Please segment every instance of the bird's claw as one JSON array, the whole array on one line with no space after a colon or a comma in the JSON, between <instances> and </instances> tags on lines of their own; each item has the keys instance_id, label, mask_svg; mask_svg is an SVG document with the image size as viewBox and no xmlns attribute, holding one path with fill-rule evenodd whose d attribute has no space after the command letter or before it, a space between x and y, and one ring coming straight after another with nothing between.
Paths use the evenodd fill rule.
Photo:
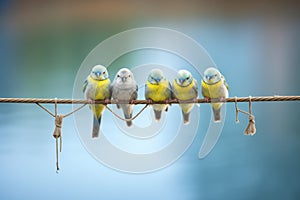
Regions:
<instances>
[{"instance_id":1,"label":"bird's claw","mask_svg":"<svg viewBox=\"0 0 300 200\"><path fill-rule=\"evenodd\" d=\"M109 104L110 100L110 99L107 98L105 99L104 100L105 105Z\"/></svg>"},{"instance_id":2,"label":"bird's claw","mask_svg":"<svg viewBox=\"0 0 300 200\"><path fill-rule=\"evenodd\" d=\"M129 102L130 104L134 104L134 100L132 98Z\"/></svg>"},{"instance_id":3,"label":"bird's claw","mask_svg":"<svg viewBox=\"0 0 300 200\"><path fill-rule=\"evenodd\" d=\"M87 99L88 103L91 104L95 104L95 100L91 99Z\"/></svg>"},{"instance_id":4,"label":"bird's claw","mask_svg":"<svg viewBox=\"0 0 300 200\"><path fill-rule=\"evenodd\" d=\"M154 102L150 99L147 100L148 104L152 104Z\"/></svg>"},{"instance_id":5,"label":"bird's claw","mask_svg":"<svg viewBox=\"0 0 300 200\"><path fill-rule=\"evenodd\" d=\"M169 104L170 100L169 102L169 99L166 99L165 102L165 104Z\"/></svg>"},{"instance_id":6,"label":"bird's claw","mask_svg":"<svg viewBox=\"0 0 300 200\"><path fill-rule=\"evenodd\" d=\"M108 104L110 100L107 98L104 100L105 104Z\"/></svg>"},{"instance_id":7,"label":"bird's claw","mask_svg":"<svg viewBox=\"0 0 300 200\"><path fill-rule=\"evenodd\" d=\"M211 101L211 98L205 97L204 98L205 102L207 102L207 103Z\"/></svg>"},{"instance_id":8,"label":"bird's claw","mask_svg":"<svg viewBox=\"0 0 300 200\"><path fill-rule=\"evenodd\" d=\"M193 98L193 102L196 103L198 103L198 99L197 98Z\"/></svg>"},{"instance_id":9,"label":"bird's claw","mask_svg":"<svg viewBox=\"0 0 300 200\"><path fill-rule=\"evenodd\" d=\"M221 101L219 102L225 102L226 100L226 98L222 97L221 96L219 100Z\"/></svg>"}]
</instances>

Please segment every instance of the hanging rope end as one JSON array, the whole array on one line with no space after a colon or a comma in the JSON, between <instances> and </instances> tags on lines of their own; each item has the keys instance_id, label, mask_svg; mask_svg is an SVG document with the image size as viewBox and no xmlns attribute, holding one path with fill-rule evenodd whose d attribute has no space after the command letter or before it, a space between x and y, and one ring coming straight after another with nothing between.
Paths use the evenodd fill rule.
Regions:
<instances>
[{"instance_id":1,"label":"hanging rope end","mask_svg":"<svg viewBox=\"0 0 300 200\"><path fill-rule=\"evenodd\" d=\"M244 132L245 135L249 135L253 136L256 132L255 122L254 117L255 116L251 115L249 117L249 122L247 127Z\"/></svg>"}]
</instances>

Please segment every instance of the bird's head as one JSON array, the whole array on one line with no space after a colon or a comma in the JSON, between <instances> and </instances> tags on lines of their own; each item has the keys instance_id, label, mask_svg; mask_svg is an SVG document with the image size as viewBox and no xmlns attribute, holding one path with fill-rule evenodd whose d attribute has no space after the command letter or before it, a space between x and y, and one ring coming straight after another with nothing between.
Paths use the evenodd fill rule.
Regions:
<instances>
[{"instance_id":1,"label":"bird's head","mask_svg":"<svg viewBox=\"0 0 300 200\"><path fill-rule=\"evenodd\" d=\"M94 80L98 80L98 81L102 80L106 80L108 77L108 72L106 68L103 66L101 65L97 65L93 67L91 72L90 75Z\"/></svg>"},{"instance_id":2,"label":"bird's head","mask_svg":"<svg viewBox=\"0 0 300 200\"><path fill-rule=\"evenodd\" d=\"M120 69L117 73L116 77L116 81L120 83L129 83L134 82L134 77L132 72L127 68L124 68Z\"/></svg>"},{"instance_id":3,"label":"bird's head","mask_svg":"<svg viewBox=\"0 0 300 200\"><path fill-rule=\"evenodd\" d=\"M163 72L159 69L155 69L151 70L148 76L148 81L152 84L158 84L163 80L165 79Z\"/></svg>"},{"instance_id":4,"label":"bird's head","mask_svg":"<svg viewBox=\"0 0 300 200\"><path fill-rule=\"evenodd\" d=\"M205 83L209 84L213 84L219 82L221 80L222 76L220 72L215 68L209 68L204 71L204 75L203 79Z\"/></svg>"},{"instance_id":5,"label":"bird's head","mask_svg":"<svg viewBox=\"0 0 300 200\"><path fill-rule=\"evenodd\" d=\"M185 70L179 70L177 74L177 76L175 80L176 80L177 84L184 87L190 85L192 83L193 79L192 75L189 71Z\"/></svg>"}]
</instances>

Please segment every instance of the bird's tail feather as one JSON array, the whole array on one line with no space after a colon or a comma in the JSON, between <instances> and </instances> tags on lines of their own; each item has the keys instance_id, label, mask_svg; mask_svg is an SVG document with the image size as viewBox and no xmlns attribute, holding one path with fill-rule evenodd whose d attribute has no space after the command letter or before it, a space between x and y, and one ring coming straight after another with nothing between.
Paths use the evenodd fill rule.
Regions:
<instances>
[{"instance_id":1,"label":"bird's tail feather","mask_svg":"<svg viewBox=\"0 0 300 200\"><path fill-rule=\"evenodd\" d=\"M92 138L97 138L99 136L99 132L101 121L101 115L98 120L94 115L93 126Z\"/></svg>"},{"instance_id":2,"label":"bird's tail feather","mask_svg":"<svg viewBox=\"0 0 300 200\"><path fill-rule=\"evenodd\" d=\"M190 113L186 113L182 112L182 113L184 124L188 124L190 120Z\"/></svg>"},{"instance_id":3,"label":"bird's tail feather","mask_svg":"<svg viewBox=\"0 0 300 200\"><path fill-rule=\"evenodd\" d=\"M213 107L212 111L213 110L214 117L214 121L216 122L220 122L221 120L221 114L220 109L214 109Z\"/></svg>"},{"instance_id":4,"label":"bird's tail feather","mask_svg":"<svg viewBox=\"0 0 300 200\"><path fill-rule=\"evenodd\" d=\"M130 120L131 121L126 121L126 123L128 127L132 126L132 121Z\"/></svg>"},{"instance_id":5,"label":"bird's tail feather","mask_svg":"<svg viewBox=\"0 0 300 200\"><path fill-rule=\"evenodd\" d=\"M154 110L155 118L158 122L161 118L162 112L161 110L160 110Z\"/></svg>"},{"instance_id":6,"label":"bird's tail feather","mask_svg":"<svg viewBox=\"0 0 300 200\"><path fill-rule=\"evenodd\" d=\"M132 117L132 113L128 114L130 113L124 113L125 120L126 119L129 121L126 121L127 126L130 126L128 127L132 126L132 121L127 119L131 119Z\"/></svg>"}]
</instances>

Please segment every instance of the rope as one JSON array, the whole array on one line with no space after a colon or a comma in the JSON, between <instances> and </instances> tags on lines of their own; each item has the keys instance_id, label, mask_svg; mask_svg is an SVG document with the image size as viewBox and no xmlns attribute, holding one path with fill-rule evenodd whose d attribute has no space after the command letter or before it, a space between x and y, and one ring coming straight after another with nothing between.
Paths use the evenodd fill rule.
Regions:
<instances>
[{"instance_id":1,"label":"rope","mask_svg":"<svg viewBox=\"0 0 300 200\"><path fill-rule=\"evenodd\" d=\"M57 109L58 100L56 97L54 100L54 114L49 110L38 102L36 102L36 104L50 115L55 118L55 128L53 134L54 139L55 137L56 143L56 171L58 174L59 170L59 152L62 152L62 134L61 130L62 126L63 118L67 117L76 112L85 106L87 104L84 104L72 111L66 114L58 114ZM58 140L59 138L59 142L58 144Z\"/></svg>"},{"instance_id":2,"label":"rope","mask_svg":"<svg viewBox=\"0 0 300 200\"><path fill-rule=\"evenodd\" d=\"M248 125L245 130L244 133L245 135L249 135L253 136L256 132L255 122L254 119L254 115L252 115L252 97L250 96L248 97L249 103L249 112L244 111L239 109L237 103L237 97L235 97L235 102L236 118L236 123L239 123L238 117L238 113L240 112L249 116L249 121Z\"/></svg>"},{"instance_id":3,"label":"rope","mask_svg":"<svg viewBox=\"0 0 300 200\"><path fill-rule=\"evenodd\" d=\"M226 103L233 102L249 102L249 97L236 97L238 98L232 97L234 98L225 98L227 99L221 101L220 99L196 99L196 101L192 100L188 101L182 101L178 102L178 100L169 100L169 104L176 104L181 103L179 104L190 103L208 103L215 102L213 103L220 102ZM92 103L87 100L79 99L58 99L56 100L57 104L118 104L128 104L128 102L124 101L125 102L114 100L108 100L96 101ZM0 98L0 103L34 103L55 104L55 99L30 98ZM266 101L300 101L300 96L280 96L276 95L274 96L265 96L251 97L251 101L253 102ZM148 103L150 102L147 100L133 100L130 104L165 104L165 101Z\"/></svg>"},{"instance_id":4,"label":"rope","mask_svg":"<svg viewBox=\"0 0 300 200\"><path fill-rule=\"evenodd\" d=\"M124 121L129 121L133 120L139 116L149 105L154 104L165 104L165 101L153 102L149 102L149 100L133 100L129 102L129 104L146 104L135 116L130 119L125 119L120 116L107 106L107 104L128 104L129 101L111 100L106 100L96 101L90 102L89 100L75 99L59 99L55 98L53 99L31 98L0 98L0 103L35 103L46 112L50 115L55 118L55 128L52 136L56 139L56 172L59 173L59 154L62 150L62 134L61 130L62 126L63 118L69 116L78 111L88 104L101 104L105 105L108 110L114 115L118 118ZM254 117L252 113L252 102L280 101L300 101L300 96L280 96L274 95L276 96L242 97L238 97L222 99L198 99L186 101L178 101L177 99L169 100L168 104L176 104L197 103L195 104L204 103L215 103L219 102L226 103L233 102L235 103L236 117L236 123L239 123L238 117L238 113L240 112L249 116L249 122L244 134L249 135L254 135L256 132ZM84 104L70 112L66 114L58 114L57 109L57 104ZM249 102L249 112L243 111L238 108L238 102ZM40 104L54 104L54 114L49 110Z\"/></svg>"},{"instance_id":5,"label":"rope","mask_svg":"<svg viewBox=\"0 0 300 200\"><path fill-rule=\"evenodd\" d=\"M148 104L146 104L135 116L129 119L126 119L120 116L111 109L106 105L105 105L108 110L114 115L121 120L125 121L128 122L126 121L131 121L135 119L147 108Z\"/></svg>"}]
</instances>

